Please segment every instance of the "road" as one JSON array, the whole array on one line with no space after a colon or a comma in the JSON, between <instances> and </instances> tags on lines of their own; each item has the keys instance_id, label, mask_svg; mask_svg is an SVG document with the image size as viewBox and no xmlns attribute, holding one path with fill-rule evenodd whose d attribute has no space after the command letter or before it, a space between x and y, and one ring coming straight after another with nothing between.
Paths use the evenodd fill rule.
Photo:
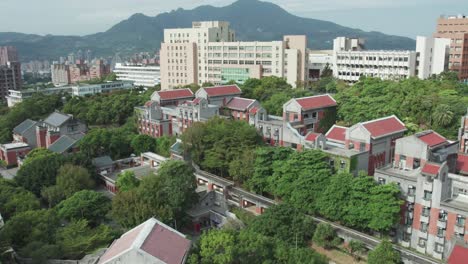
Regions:
<instances>
[{"instance_id":1,"label":"road","mask_svg":"<svg viewBox=\"0 0 468 264\"><path fill-rule=\"evenodd\" d=\"M7 169L1 168L0 169L0 174L1 174L3 178L8 179L12 179L16 176L18 169L19 168L14 168L6 170Z\"/></svg>"}]
</instances>

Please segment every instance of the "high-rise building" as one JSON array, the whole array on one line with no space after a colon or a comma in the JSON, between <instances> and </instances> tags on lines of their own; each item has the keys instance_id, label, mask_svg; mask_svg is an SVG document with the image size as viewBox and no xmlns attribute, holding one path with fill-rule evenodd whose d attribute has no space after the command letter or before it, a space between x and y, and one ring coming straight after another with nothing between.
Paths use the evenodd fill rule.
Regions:
<instances>
[{"instance_id":1,"label":"high-rise building","mask_svg":"<svg viewBox=\"0 0 468 264\"><path fill-rule=\"evenodd\" d=\"M434 74L439 74L444 71L448 70L449 56L450 49L450 45L451 39L441 38L424 37L418 36L416 43L416 51L418 55L416 75L421 79L425 79L429 77Z\"/></svg>"},{"instance_id":2,"label":"high-rise building","mask_svg":"<svg viewBox=\"0 0 468 264\"><path fill-rule=\"evenodd\" d=\"M433 37L442 38L447 38L451 40L450 47L449 70L457 72L460 80L468 84L468 17L464 15L457 15L455 16L442 16L437 20L437 24L436 31Z\"/></svg>"},{"instance_id":3,"label":"high-rise building","mask_svg":"<svg viewBox=\"0 0 468 264\"><path fill-rule=\"evenodd\" d=\"M8 94L8 90L20 90L22 82L21 73L21 65L19 61L18 54L16 48L11 46L0 47L0 100L4 100Z\"/></svg>"},{"instance_id":4,"label":"high-rise building","mask_svg":"<svg viewBox=\"0 0 468 264\"><path fill-rule=\"evenodd\" d=\"M117 63L113 72L117 75L117 80L129 81L133 81L135 86L153 87L156 85L160 84L160 66L149 65L121 63Z\"/></svg>"},{"instance_id":5,"label":"high-rise building","mask_svg":"<svg viewBox=\"0 0 468 264\"><path fill-rule=\"evenodd\" d=\"M218 85L233 81L242 82L249 78L260 78L264 76L276 76L284 78L293 86L306 81L308 64L307 53L307 41L306 36L284 36L284 40L264 42L253 41L249 42L235 42L235 32L229 28L229 23L222 21L207 21L203 22L193 22L192 28L164 29L164 41L161 45L160 59L161 69L161 81L162 89L170 89L192 83L201 84L208 82Z\"/></svg>"},{"instance_id":6,"label":"high-rise building","mask_svg":"<svg viewBox=\"0 0 468 264\"><path fill-rule=\"evenodd\" d=\"M69 66L64 64L53 64L51 67L51 75L52 81L55 86L60 86L67 85L71 83L70 72Z\"/></svg>"}]
</instances>

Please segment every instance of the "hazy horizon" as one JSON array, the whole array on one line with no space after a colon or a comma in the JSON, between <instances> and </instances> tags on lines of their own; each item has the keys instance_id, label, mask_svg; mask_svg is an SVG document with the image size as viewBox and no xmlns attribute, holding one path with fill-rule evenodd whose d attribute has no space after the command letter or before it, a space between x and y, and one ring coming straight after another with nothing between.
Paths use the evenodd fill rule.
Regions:
<instances>
[{"instance_id":1,"label":"hazy horizon","mask_svg":"<svg viewBox=\"0 0 468 264\"><path fill-rule=\"evenodd\" d=\"M102 0L98 1L84 0L77 2L54 0L37 1L33 0L1 0L0 7L9 16L0 16L0 32L17 32L29 34L51 35L86 35L106 31L114 25L136 13L142 13L148 16L153 16L179 8L192 9L201 5L199 1L187 0L175 0L168 2L163 2L151 0ZM409 1L399 0L387 1L357 0L352 2L341 0L317 0L312 4L304 0L272 0L268 1L277 4L292 14L303 17L325 20L349 27L361 29L367 31L378 31L388 34L405 36L414 38L418 35L428 36L433 34L437 17L442 14L458 14L468 10L467 6L460 0L417 0ZM224 6L229 5L234 0L209 0L203 2L203 5ZM28 9L20 8L27 5Z\"/></svg>"}]
</instances>

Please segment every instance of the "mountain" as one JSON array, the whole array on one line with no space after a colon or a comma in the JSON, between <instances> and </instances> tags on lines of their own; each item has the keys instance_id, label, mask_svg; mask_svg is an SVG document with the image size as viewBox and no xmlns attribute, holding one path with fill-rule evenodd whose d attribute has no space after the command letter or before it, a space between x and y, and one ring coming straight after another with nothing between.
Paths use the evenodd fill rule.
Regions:
<instances>
[{"instance_id":1,"label":"mountain","mask_svg":"<svg viewBox=\"0 0 468 264\"><path fill-rule=\"evenodd\" d=\"M163 28L191 27L192 21L221 20L229 21L239 40L281 40L283 35L304 34L308 35L309 47L315 49L330 49L334 38L340 36L361 37L366 39L366 46L370 49L415 49L415 41L409 38L384 34L379 32L368 32L357 29L346 27L327 21L299 17L291 14L275 4L254 0L240 0L224 7L215 7L207 5L201 6L191 10L185 10L181 8L152 17L141 14L135 14L104 32L83 36L59 36L49 35L45 36L7 32L0 34L0 45L12 45L17 47L23 61L28 61L34 59L54 59L72 52L90 49L98 56L111 56L118 52L124 55L140 51L153 51L158 49L163 39Z\"/></svg>"}]
</instances>

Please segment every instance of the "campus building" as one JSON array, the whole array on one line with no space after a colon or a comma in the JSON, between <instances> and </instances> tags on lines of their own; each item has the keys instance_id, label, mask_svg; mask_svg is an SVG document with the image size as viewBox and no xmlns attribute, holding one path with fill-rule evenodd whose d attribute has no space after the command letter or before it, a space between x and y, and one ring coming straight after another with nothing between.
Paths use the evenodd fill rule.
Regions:
<instances>
[{"instance_id":1,"label":"campus building","mask_svg":"<svg viewBox=\"0 0 468 264\"><path fill-rule=\"evenodd\" d=\"M0 100L5 100L8 94L8 90L20 90L22 85L21 70L21 65L19 61L18 54L16 48L12 46L0 46Z\"/></svg>"},{"instance_id":2,"label":"campus building","mask_svg":"<svg viewBox=\"0 0 468 264\"><path fill-rule=\"evenodd\" d=\"M333 54L333 50L309 50L308 55L309 53L308 64L309 64L308 69L309 70L308 79L310 81L315 81L319 80L324 71L328 66L328 69L332 71L333 69L334 59Z\"/></svg>"},{"instance_id":3,"label":"campus building","mask_svg":"<svg viewBox=\"0 0 468 264\"><path fill-rule=\"evenodd\" d=\"M221 21L192 22L192 28L164 29L164 41L161 45L160 57L161 71L161 89L171 89L185 85L194 83L199 85L208 82L218 85L226 84L230 81L242 82L250 78L260 78L264 76L276 76L284 78L295 87L299 83L305 83L308 72L307 36L284 36L283 40L266 42L242 42L236 41L234 31L229 28L229 23Z\"/></svg>"},{"instance_id":4,"label":"campus building","mask_svg":"<svg viewBox=\"0 0 468 264\"><path fill-rule=\"evenodd\" d=\"M413 248L422 253L430 255L438 259L447 259L451 255L455 248L460 246L465 247L468 242L468 223L466 219L468 215L468 156L466 152L466 148L462 142L466 142L468 119L468 115L462 118L462 125L460 130L459 141L450 141L435 132L430 130L422 132L396 140L395 151L392 161L388 166L376 170L374 177L379 183L396 183L399 187L405 203L402 207L400 224L397 229L397 241L404 246Z\"/></svg>"},{"instance_id":5,"label":"campus building","mask_svg":"<svg viewBox=\"0 0 468 264\"><path fill-rule=\"evenodd\" d=\"M434 33L434 37L439 38L445 38L450 39L450 48L449 67L450 71L454 71L458 73L458 76L460 80L466 83L468 82L468 17L464 15L450 15L448 16L443 16L439 17L437 21L436 32Z\"/></svg>"},{"instance_id":6,"label":"campus building","mask_svg":"<svg viewBox=\"0 0 468 264\"><path fill-rule=\"evenodd\" d=\"M138 64L126 63L116 63L113 72L117 75L117 80L124 81L133 81L135 86L152 87L156 86L156 85L160 84L160 67L155 65Z\"/></svg>"},{"instance_id":7,"label":"campus building","mask_svg":"<svg viewBox=\"0 0 468 264\"><path fill-rule=\"evenodd\" d=\"M53 152L66 155L78 151L78 143L84 136L87 131L87 125L70 115L58 112L54 112L42 121L35 121L27 119L13 129L13 142L0 145L0 159L5 161L8 166L14 166L26 156L29 151L35 148L47 148Z\"/></svg>"}]
</instances>

